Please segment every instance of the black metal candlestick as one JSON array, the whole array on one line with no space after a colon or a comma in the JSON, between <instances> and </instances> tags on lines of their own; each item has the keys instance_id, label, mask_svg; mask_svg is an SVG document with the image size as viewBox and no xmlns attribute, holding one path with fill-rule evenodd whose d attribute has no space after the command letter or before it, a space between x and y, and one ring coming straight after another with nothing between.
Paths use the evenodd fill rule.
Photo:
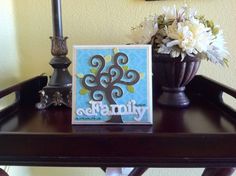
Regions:
<instances>
[{"instance_id":1,"label":"black metal candlestick","mask_svg":"<svg viewBox=\"0 0 236 176\"><path fill-rule=\"evenodd\" d=\"M52 5L52 16L53 28L53 32L54 36L61 37L63 37L62 22L61 4L61 0L53 0L51 1Z\"/></svg>"},{"instance_id":2,"label":"black metal candlestick","mask_svg":"<svg viewBox=\"0 0 236 176\"><path fill-rule=\"evenodd\" d=\"M40 92L41 101L35 105L39 109L44 109L50 106L51 105L60 106L63 104L69 107L71 107L71 97L72 91L71 93L72 83L72 78L67 68L71 63L71 62L66 56L68 52L68 51L66 43L67 37L63 37L62 23L61 4L61 0L51 0L52 4L52 9L53 31L53 37L50 37L52 43L51 48L51 53L54 57L51 59L50 64L54 69L53 73L51 77L47 86L43 88Z\"/></svg>"}]
</instances>

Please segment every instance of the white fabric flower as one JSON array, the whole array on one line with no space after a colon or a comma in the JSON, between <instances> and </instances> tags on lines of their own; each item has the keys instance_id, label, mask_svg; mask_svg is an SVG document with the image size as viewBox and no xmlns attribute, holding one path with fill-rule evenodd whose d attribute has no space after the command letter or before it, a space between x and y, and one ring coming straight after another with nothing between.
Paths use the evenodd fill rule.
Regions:
<instances>
[{"instance_id":1,"label":"white fabric flower","mask_svg":"<svg viewBox=\"0 0 236 176\"><path fill-rule=\"evenodd\" d=\"M185 19L191 19L195 17L197 13L195 10L193 10L186 5L182 7L178 10L177 9L175 5L172 7L163 7L163 14L165 15L165 19L166 21L170 20L185 21Z\"/></svg>"},{"instance_id":2,"label":"white fabric flower","mask_svg":"<svg viewBox=\"0 0 236 176\"><path fill-rule=\"evenodd\" d=\"M205 19L204 16L197 16L197 12L185 6L178 9L174 6L175 7L164 7L163 10L164 13L159 16L151 16L143 21L140 25L132 30L133 34L133 40L138 44L151 42L154 49L157 53L168 54L173 58L180 57L184 59L186 55L193 57L198 57L201 59L205 59L209 60L214 63L223 65L227 62L225 58L230 55L229 54L225 47L225 42L223 36L223 32L219 31L219 27L215 26L213 22Z\"/></svg>"},{"instance_id":3,"label":"white fabric flower","mask_svg":"<svg viewBox=\"0 0 236 176\"><path fill-rule=\"evenodd\" d=\"M166 21L172 19L176 19L177 17L177 10L175 5L172 7L163 7L163 12L165 15L165 19Z\"/></svg>"},{"instance_id":4,"label":"white fabric flower","mask_svg":"<svg viewBox=\"0 0 236 176\"><path fill-rule=\"evenodd\" d=\"M153 35L157 32L158 28L157 19L156 21L156 16L150 16L150 17L145 19L138 27L132 29L132 37L135 43L140 44L146 43L150 42Z\"/></svg>"},{"instance_id":5,"label":"white fabric flower","mask_svg":"<svg viewBox=\"0 0 236 176\"><path fill-rule=\"evenodd\" d=\"M229 53L226 49L225 46L225 42L223 37L223 33L224 32L220 31L219 32L216 36L212 41L212 42L208 47L208 49L206 53L208 57L208 59L212 62L216 64L219 64L224 65L224 60L228 55L229 57Z\"/></svg>"},{"instance_id":6,"label":"white fabric flower","mask_svg":"<svg viewBox=\"0 0 236 176\"><path fill-rule=\"evenodd\" d=\"M207 51L209 45L212 41L213 36L212 35L209 28L207 28L197 20L191 20L193 21L189 21L179 22L180 23L175 22L171 25L166 27L166 29L167 37L171 39L172 40L165 44L168 47L178 46L180 48L189 55L192 56L193 54L197 55L196 54Z\"/></svg>"}]
</instances>

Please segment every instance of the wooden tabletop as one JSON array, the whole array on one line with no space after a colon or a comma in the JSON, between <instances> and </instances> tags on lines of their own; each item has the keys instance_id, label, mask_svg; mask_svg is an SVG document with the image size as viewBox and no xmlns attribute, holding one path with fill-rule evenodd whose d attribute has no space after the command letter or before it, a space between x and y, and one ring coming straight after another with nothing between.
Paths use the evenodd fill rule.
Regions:
<instances>
[{"instance_id":1,"label":"wooden tabletop","mask_svg":"<svg viewBox=\"0 0 236 176\"><path fill-rule=\"evenodd\" d=\"M54 107L44 110L38 110L33 106L38 100L37 93L46 83L45 77L38 77L31 80L12 87L6 90L0 91L0 98L8 93L17 91L21 98L19 102L5 112L0 112L0 164L55 166L90 166L109 167L113 166L122 167L127 166L136 167L140 166L151 167L230 167L236 166L236 129L235 112L223 104L219 96L225 91L235 97L235 91L214 82L198 75L190 84L187 91L192 103L188 108L180 109L161 107L154 103L153 108L154 125L150 126L121 126L113 125L105 126L71 125L71 109L64 107Z\"/></svg>"}]
</instances>

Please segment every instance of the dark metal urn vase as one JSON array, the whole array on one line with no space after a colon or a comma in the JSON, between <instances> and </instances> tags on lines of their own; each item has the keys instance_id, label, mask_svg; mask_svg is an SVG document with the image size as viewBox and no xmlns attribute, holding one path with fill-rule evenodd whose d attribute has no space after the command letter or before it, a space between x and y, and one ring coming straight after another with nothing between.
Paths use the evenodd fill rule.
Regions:
<instances>
[{"instance_id":1,"label":"dark metal urn vase","mask_svg":"<svg viewBox=\"0 0 236 176\"><path fill-rule=\"evenodd\" d=\"M186 56L181 62L181 57L175 58L171 58L170 55L166 54L160 54L156 55L153 55L153 57L154 83L156 80L160 86L161 84L162 92L162 93L158 99L158 104L173 107L184 107L188 106L190 102L184 91L185 90L185 86L191 81L196 74L198 70L200 64L200 60L198 58L194 57Z\"/></svg>"}]
</instances>

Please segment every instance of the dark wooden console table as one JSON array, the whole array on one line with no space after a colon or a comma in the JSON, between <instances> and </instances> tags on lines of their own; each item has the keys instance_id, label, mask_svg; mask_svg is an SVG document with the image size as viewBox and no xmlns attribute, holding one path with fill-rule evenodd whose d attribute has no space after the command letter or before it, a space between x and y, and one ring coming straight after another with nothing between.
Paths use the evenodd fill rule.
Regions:
<instances>
[{"instance_id":1,"label":"dark wooden console table","mask_svg":"<svg viewBox=\"0 0 236 176\"><path fill-rule=\"evenodd\" d=\"M47 78L40 76L26 81L4 90L0 91L0 98L1 98L15 91L17 99L15 103L0 112L0 165L7 165L46 166L82 166L100 167L104 168L109 167L138 167L129 175L140 175L149 167L205 167L204 176L224 176L231 175L236 164L236 112L223 103L222 98L222 93L224 92L236 98L236 91L219 84L202 76L196 76L186 89L192 103L188 109L173 109L160 107L154 103L154 122L153 126L71 126L71 109L52 107L46 110L39 111L35 107L35 103L39 101L38 92L47 82ZM158 91L154 91L154 101L158 95Z\"/></svg>"}]
</instances>

